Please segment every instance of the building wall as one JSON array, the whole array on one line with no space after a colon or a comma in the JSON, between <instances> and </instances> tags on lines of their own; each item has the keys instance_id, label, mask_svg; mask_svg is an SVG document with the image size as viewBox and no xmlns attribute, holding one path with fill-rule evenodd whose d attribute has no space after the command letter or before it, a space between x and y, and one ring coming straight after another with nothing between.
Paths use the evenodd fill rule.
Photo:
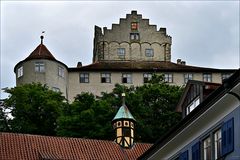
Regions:
<instances>
[{"instance_id":1,"label":"building wall","mask_svg":"<svg viewBox=\"0 0 240 160\"><path fill-rule=\"evenodd\" d=\"M131 14L127 14L126 18L121 18L119 24L113 24L111 29L103 28L103 33L101 27L95 27L94 48L94 56L93 61L104 60L134 60L155 61L171 61L171 37L166 34L166 29L161 27L158 31L156 25L149 25L149 19L143 19L141 14L137 14L134 10ZM120 58L117 54L117 48L125 48L126 53L125 54L125 58ZM145 49L154 49L154 57L145 57ZM130 40L130 33L138 33L140 38L137 40ZM138 25L138 30L131 30L131 23L135 21Z\"/></svg>"},{"instance_id":2,"label":"building wall","mask_svg":"<svg viewBox=\"0 0 240 160\"><path fill-rule=\"evenodd\" d=\"M63 94L67 99L68 97L68 93L67 95L68 87L68 72L66 67L60 63L57 62L44 59L41 59L37 60L32 60L21 63L16 67L16 84L17 86L23 84L35 82L37 83L38 82L42 84L47 84L48 87L53 90L58 88ZM38 62L43 62L45 65L45 71L43 72L35 72L35 63ZM58 76L58 68L60 65L63 69L64 67L64 77L62 77ZM17 75L17 71L19 67L20 67L23 66L23 76L22 76L18 78Z\"/></svg>"},{"instance_id":3,"label":"building wall","mask_svg":"<svg viewBox=\"0 0 240 160\"><path fill-rule=\"evenodd\" d=\"M240 129L239 127L240 123L240 107L239 100L235 97L229 94L225 94L220 100L215 103L206 111L199 117L192 121L192 123L186 127L185 126L183 131L182 131L169 141L169 143L161 147L156 153L152 155L149 159L153 160L164 159L173 159L179 156L182 152L188 151L188 156L189 160L192 160L192 147L195 143L199 141L201 142L208 136L221 127L223 123L227 121L232 118L234 118L234 151L229 154L224 158L227 160L236 160L240 158L240 137L239 139ZM240 87L240 83L231 91L238 93Z\"/></svg>"},{"instance_id":4,"label":"building wall","mask_svg":"<svg viewBox=\"0 0 240 160\"><path fill-rule=\"evenodd\" d=\"M113 72L105 71L107 72L101 71L94 71L96 72L90 71L92 72L84 71L81 71L77 72L70 72L69 75L69 100L72 101L74 100L74 97L82 92L87 92L92 93L96 95L101 95L101 92L111 92L113 88L114 88L116 83L123 84L122 81L122 74L125 73L131 73L132 75L132 83L128 84L124 83L124 85L129 86L133 85L136 86L140 86L144 84L143 81L143 74L149 72ZM173 75L173 82L168 84L173 85L185 86L184 79L184 74L186 73L168 72L164 72L167 73L172 73ZM111 83L101 83L101 73L111 73ZM89 73L89 83L80 83L79 77L81 72L82 73ZM222 73L214 73L212 74L213 78L212 78L214 83L222 83L221 74ZM203 79L203 74L201 73L193 73L193 79L202 81ZM160 73L158 74L162 74L164 73Z\"/></svg>"}]
</instances>

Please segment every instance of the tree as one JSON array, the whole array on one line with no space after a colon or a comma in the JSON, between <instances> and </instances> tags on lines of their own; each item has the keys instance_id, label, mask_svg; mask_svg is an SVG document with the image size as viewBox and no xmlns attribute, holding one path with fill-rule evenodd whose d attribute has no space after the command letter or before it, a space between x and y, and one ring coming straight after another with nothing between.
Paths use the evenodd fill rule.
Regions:
<instances>
[{"instance_id":1,"label":"tree","mask_svg":"<svg viewBox=\"0 0 240 160\"><path fill-rule=\"evenodd\" d=\"M56 135L56 120L59 115L60 111L66 104L63 97L60 92L55 92L49 89L46 85L42 85L39 83L34 83L30 84L26 84L9 89L5 91L10 94L9 98L5 100L6 106L12 107L11 114L13 117L13 119L9 120L9 125L12 132L25 133L35 134L48 135Z\"/></svg>"}]
</instances>

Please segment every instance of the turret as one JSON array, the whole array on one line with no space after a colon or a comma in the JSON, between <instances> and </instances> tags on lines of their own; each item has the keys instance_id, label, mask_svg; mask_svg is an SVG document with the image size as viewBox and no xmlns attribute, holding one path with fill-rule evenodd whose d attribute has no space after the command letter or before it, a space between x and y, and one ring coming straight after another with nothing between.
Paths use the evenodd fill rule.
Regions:
<instances>
[{"instance_id":1,"label":"turret","mask_svg":"<svg viewBox=\"0 0 240 160\"><path fill-rule=\"evenodd\" d=\"M115 116L112 121L113 127L115 131L116 135L115 142L124 148L130 148L133 146L134 142L134 129L136 121L128 109L125 103L125 94L123 93L122 95L123 101L122 105Z\"/></svg>"}]
</instances>

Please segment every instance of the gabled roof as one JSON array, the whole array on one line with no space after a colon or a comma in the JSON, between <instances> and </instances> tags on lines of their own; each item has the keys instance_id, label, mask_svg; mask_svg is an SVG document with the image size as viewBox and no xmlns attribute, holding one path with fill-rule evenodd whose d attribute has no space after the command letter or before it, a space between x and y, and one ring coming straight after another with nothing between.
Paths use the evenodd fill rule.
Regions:
<instances>
[{"instance_id":1,"label":"gabled roof","mask_svg":"<svg viewBox=\"0 0 240 160\"><path fill-rule=\"evenodd\" d=\"M117 144L113 141L96 140L90 139L75 138L55 137L35 135L23 134L12 133L8 133L0 132L0 159L6 160L9 159L40 160L44 159L65 160L80 160L78 159L90 160L94 159L103 160L109 159L110 160L122 160L126 159L131 160L135 159L147 150L152 144L137 143L130 149L123 149Z\"/></svg>"},{"instance_id":2,"label":"gabled roof","mask_svg":"<svg viewBox=\"0 0 240 160\"><path fill-rule=\"evenodd\" d=\"M74 68L69 68L69 71L101 71L105 70L114 71L146 71L159 72L157 71L174 72L176 71L181 72L232 72L237 70L235 69L230 69L232 70L226 69L218 69L208 68L198 67L180 64L172 63L174 62L160 61L99 61L85 66Z\"/></svg>"},{"instance_id":3,"label":"gabled roof","mask_svg":"<svg viewBox=\"0 0 240 160\"><path fill-rule=\"evenodd\" d=\"M44 44L39 44L37 47L25 60L39 59L43 59L56 60L55 58L47 48Z\"/></svg>"},{"instance_id":4,"label":"gabled roof","mask_svg":"<svg viewBox=\"0 0 240 160\"><path fill-rule=\"evenodd\" d=\"M225 95L228 93L234 96L240 101L240 97L239 93L235 93L229 92L233 87L239 87L240 83L240 69L238 69L232 76L225 80L223 84L212 93L195 109L187 116L174 127L162 137L142 155L137 159L139 159L144 160L149 158L150 157L170 141L181 132L195 119L206 113L204 112L213 106L211 105L215 103Z\"/></svg>"},{"instance_id":5,"label":"gabled roof","mask_svg":"<svg viewBox=\"0 0 240 160\"><path fill-rule=\"evenodd\" d=\"M136 121L130 112L126 105L122 105L119 109L117 113L113 119L113 121L119 119L130 119Z\"/></svg>"}]
</instances>

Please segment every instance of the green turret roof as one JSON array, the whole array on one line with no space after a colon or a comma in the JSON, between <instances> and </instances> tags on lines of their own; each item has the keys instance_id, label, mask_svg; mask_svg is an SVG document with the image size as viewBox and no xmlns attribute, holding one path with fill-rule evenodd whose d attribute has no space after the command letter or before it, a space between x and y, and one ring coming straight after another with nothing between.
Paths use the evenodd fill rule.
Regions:
<instances>
[{"instance_id":1,"label":"green turret roof","mask_svg":"<svg viewBox=\"0 0 240 160\"><path fill-rule=\"evenodd\" d=\"M117 113L113 119L113 121L119 119L131 119L135 121L136 121L128 109L126 105L122 105L119 109Z\"/></svg>"}]
</instances>

